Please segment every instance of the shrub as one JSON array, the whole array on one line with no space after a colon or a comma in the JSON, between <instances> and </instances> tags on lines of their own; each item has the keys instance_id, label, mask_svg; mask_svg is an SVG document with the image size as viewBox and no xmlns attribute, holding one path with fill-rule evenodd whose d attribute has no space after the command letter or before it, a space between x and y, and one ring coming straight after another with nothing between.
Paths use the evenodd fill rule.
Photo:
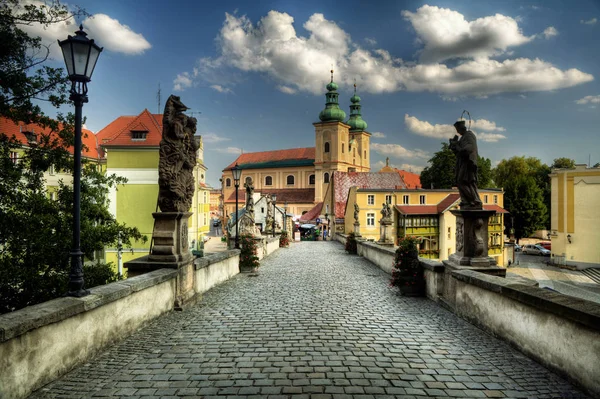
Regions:
<instances>
[{"instance_id":1,"label":"shrub","mask_svg":"<svg viewBox=\"0 0 600 399\"><path fill-rule=\"evenodd\" d=\"M290 242L289 239L289 237L287 231L282 231L280 236L279 243L279 247L288 247Z\"/></svg>"},{"instance_id":2,"label":"shrub","mask_svg":"<svg viewBox=\"0 0 600 399\"><path fill-rule=\"evenodd\" d=\"M252 271L260 266L259 260L257 254L257 247L256 242L252 236L248 234L240 235L239 241L241 253L240 254L240 262L239 260L240 271Z\"/></svg>"},{"instance_id":3,"label":"shrub","mask_svg":"<svg viewBox=\"0 0 600 399\"><path fill-rule=\"evenodd\" d=\"M83 270L85 282L85 287L90 288L103 285L123 279L123 276L119 276L118 272L115 272L113 268L112 263L107 264L98 262L99 263L84 265Z\"/></svg>"},{"instance_id":4,"label":"shrub","mask_svg":"<svg viewBox=\"0 0 600 399\"><path fill-rule=\"evenodd\" d=\"M357 254L357 244L356 237L354 232L352 232L348 234L348 235L345 246L345 250L350 254Z\"/></svg>"},{"instance_id":5,"label":"shrub","mask_svg":"<svg viewBox=\"0 0 600 399\"><path fill-rule=\"evenodd\" d=\"M418 259L418 248L417 244L419 240L413 237L405 237L400 239L398 243L399 247L396 251L394 261L391 280L391 285L399 287L402 293L406 295L422 295L424 288L424 274L423 269Z\"/></svg>"}]
</instances>

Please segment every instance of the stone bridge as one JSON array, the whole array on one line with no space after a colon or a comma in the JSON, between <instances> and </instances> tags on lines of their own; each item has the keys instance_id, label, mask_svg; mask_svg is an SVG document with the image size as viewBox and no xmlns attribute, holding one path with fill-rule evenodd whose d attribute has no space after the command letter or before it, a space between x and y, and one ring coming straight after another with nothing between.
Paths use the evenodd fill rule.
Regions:
<instances>
[{"instance_id":1,"label":"stone bridge","mask_svg":"<svg viewBox=\"0 0 600 399\"><path fill-rule=\"evenodd\" d=\"M262 260L257 274L238 274L204 294L199 302L181 311L171 311L151 321L127 338L60 378L33 393L32 398L207 398L218 397L241 398L402 398L423 397L586 398L585 394L561 377L429 299L401 297L389 284L389 275L364 258L346 254L338 242L302 242L277 251Z\"/></svg>"}]
</instances>

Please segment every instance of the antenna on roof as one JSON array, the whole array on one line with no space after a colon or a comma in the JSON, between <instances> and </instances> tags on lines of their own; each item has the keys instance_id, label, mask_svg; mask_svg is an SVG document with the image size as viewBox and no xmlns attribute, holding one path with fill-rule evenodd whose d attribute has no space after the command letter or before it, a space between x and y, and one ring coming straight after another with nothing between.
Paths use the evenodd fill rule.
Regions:
<instances>
[{"instance_id":1,"label":"antenna on roof","mask_svg":"<svg viewBox=\"0 0 600 399\"><path fill-rule=\"evenodd\" d=\"M158 108L158 112L156 113L160 114L161 112L161 94L160 81L158 84L157 98Z\"/></svg>"}]
</instances>

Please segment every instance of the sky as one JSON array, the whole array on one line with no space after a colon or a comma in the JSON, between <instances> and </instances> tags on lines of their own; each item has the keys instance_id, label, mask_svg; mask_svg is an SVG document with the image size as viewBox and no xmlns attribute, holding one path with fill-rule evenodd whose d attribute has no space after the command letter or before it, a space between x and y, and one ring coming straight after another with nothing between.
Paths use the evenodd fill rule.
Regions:
<instances>
[{"instance_id":1,"label":"sky","mask_svg":"<svg viewBox=\"0 0 600 399\"><path fill-rule=\"evenodd\" d=\"M93 16L76 21L103 49L88 88L89 103L83 107L87 128L97 132L121 115L136 115L146 109L160 114L169 95L178 95L198 120L197 133L203 136L208 184L218 188L221 171L241 153L315 146L314 124L325 105L325 95L332 65L341 108L348 114L355 81L371 140L371 170L378 171L389 157L391 166L419 173L442 144L455 135L452 125L466 109L472 117L471 129L477 134L480 155L491 159L492 165L514 156L532 156L549 165L556 157L569 157L580 163L600 163L600 0L555 1L351 1L188 1L80 0L75 2ZM51 42L56 65L64 65L56 41L76 31L74 23L43 30L33 26L27 29ZM160 108L157 95L160 86Z\"/></svg>"}]
</instances>

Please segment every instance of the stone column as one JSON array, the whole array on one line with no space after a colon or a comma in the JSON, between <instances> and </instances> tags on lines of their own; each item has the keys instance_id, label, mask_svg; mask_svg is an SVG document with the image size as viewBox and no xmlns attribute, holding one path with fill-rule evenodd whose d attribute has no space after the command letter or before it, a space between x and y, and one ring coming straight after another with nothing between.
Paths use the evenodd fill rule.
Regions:
<instances>
[{"instance_id":1,"label":"stone column","mask_svg":"<svg viewBox=\"0 0 600 399\"><path fill-rule=\"evenodd\" d=\"M394 241L392 237L391 236L391 229L392 221L387 218L382 218L380 221L380 239L378 240L378 244L383 245L393 245Z\"/></svg>"},{"instance_id":2,"label":"stone column","mask_svg":"<svg viewBox=\"0 0 600 399\"><path fill-rule=\"evenodd\" d=\"M495 212L494 210L450 210L456 216L456 252L450 256L449 260L456 265L479 267L483 267L496 266L496 260L488 256L488 220Z\"/></svg>"},{"instance_id":3,"label":"stone column","mask_svg":"<svg viewBox=\"0 0 600 399\"><path fill-rule=\"evenodd\" d=\"M355 222L354 225L354 231L355 237L361 237L360 230L360 224L359 222Z\"/></svg>"}]
</instances>

